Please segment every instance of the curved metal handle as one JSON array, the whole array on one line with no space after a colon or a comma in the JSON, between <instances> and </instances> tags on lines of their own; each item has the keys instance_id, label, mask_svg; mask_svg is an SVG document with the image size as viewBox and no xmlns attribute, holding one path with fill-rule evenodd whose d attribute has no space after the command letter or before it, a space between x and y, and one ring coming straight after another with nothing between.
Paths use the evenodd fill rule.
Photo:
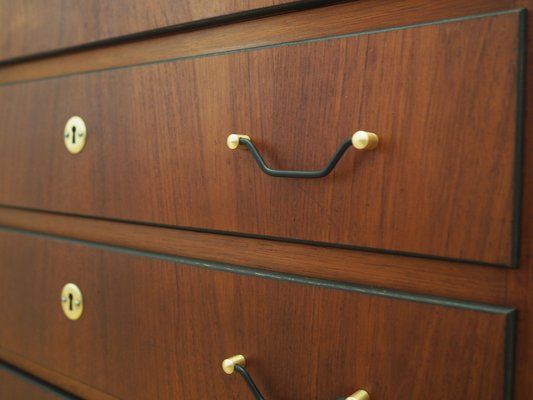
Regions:
<instances>
[{"instance_id":1,"label":"curved metal handle","mask_svg":"<svg viewBox=\"0 0 533 400\"><path fill-rule=\"evenodd\" d=\"M275 177L300 178L319 178L328 175L336 165L349 147L353 146L358 149L363 150L371 150L377 147L379 139L375 133L364 131L357 131L352 137L345 139L336 151L328 163L323 169L314 171L277 170L267 166L257 149L252 142L248 135L230 134L227 139L227 146L233 150L243 146L249 150L262 171L268 175Z\"/></svg>"},{"instance_id":2,"label":"curved metal handle","mask_svg":"<svg viewBox=\"0 0 533 400\"><path fill-rule=\"evenodd\" d=\"M249 374L245 368L246 364L246 360L244 356L239 354L225 359L222 363L222 368L226 374L232 374L235 370L242 376L250 389L257 400L264 400L264 398L257 387ZM345 398L340 398L336 400L371 400L369 394L364 390L357 390L356 392Z\"/></svg>"}]
</instances>

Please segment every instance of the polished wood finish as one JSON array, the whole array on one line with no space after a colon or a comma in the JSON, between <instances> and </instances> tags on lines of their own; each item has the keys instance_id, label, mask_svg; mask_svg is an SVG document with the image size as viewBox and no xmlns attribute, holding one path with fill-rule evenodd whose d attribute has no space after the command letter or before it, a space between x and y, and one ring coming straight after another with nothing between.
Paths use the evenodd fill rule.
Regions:
<instances>
[{"instance_id":1,"label":"polished wood finish","mask_svg":"<svg viewBox=\"0 0 533 400\"><path fill-rule=\"evenodd\" d=\"M0 332L1 347L120 398L188 398L192 392L196 398L244 398L248 391L239 377L224 375L220 366L222 359L239 352L248 357L248 369L268 399L331 399L351 393L357 388L365 388L376 399L435 399L466 398L503 399L506 354L511 350L507 344L507 335L512 335L512 310L435 299L398 297L395 293L345 286L337 288L282 279L282 275L274 279L256 274L248 275L210 269L207 263L188 266L167 261L16 234L0 233L0 248L4 267L0 271L0 312L3 322ZM76 282L84 292L84 315L77 322L66 319L61 310L58 295L65 282Z\"/></svg>"},{"instance_id":2,"label":"polished wood finish","mask_svg":"<svg viewBox=\"0 0 533 400\"><path fill-rule=\"evenodd\" d=\"M277 44L290 41L400 26L448 18L453 18L508 9L516 7L512 0L443 0L439 1L417 0L360 0L309 10L277 15L267 18L255 19L235 24L227 24L196 30L187 31L148 40L141 40L69 53L58 57L48 57L1 67L0 72L0 83L11 82L119 67L161 60L202 55L217 52Z\"/></svg>"},{"instance_id":3,"label":"polished wood finish","mask_svg":"<svg viewBox=\"0 0 533 400\"><path fill-rule=\"evenodd\" d=\"M4 87L0 95L6 106L0 110L3 134L0 143L0 178L4 183L0 198L2 204L193 228L337 244L506 265L513 264L513 217L516 167L518 36L520 12L496 15L352 37L249 51ZM249 134L271 165L292 169L319 169L343 139L361 128L379 133L382 143L374 152L349 151L329 177L318 180L276 179L261 173L247 152L227 150L225 136L234 131ZM85 119L89 133L86 148L79 156L71 156L63 147L61 132L68 117L79 114Z\"/></svg>"},{"instance_id":4,"label":"polished wood finish","mask_svg":"<svg viewBox=\"0 0 533 400\"><path fill-rule=\"evenodd\" d=\"M277 241L253 239L156 227L86 218L27 211L0 207L0 226L92 242L194 259L199 257L205 260L317 278L348 282L376 287L389 288L421 294L429 294L485 303L504 304L507 293L506 279L508 275L505 269L410 257L402 257L366 252L307 245L295 245ZM511 271L515 276L518 271Z\"/></svg>"},{"instance_id":5,"label":"polished wood finish","mask_svg":"<svg viewBox=\"0 0 533 400\"><path fill-rule=\"evenodd\" d=\"M487 267L471 264L383 254L196 232L104 220L5 208L0 208L0 225L54 235L191 258L253 267L264 273L275 271L331 280L356 283L388 290L393 289L508 306L517 309L516 359L514 365L514 400L529 400L533 391L533 200L532 173L533 135L531 113L533 106L531 64L533 57L533 29L528 29L524 117L524 148L522 208L516 219L521 219L520 255L517 269ZM446 0L440 1L418 0L361 0L311 10L275 15L269 17L198 29L178 30L175 34L67 53L54 57L45 57L0 67L0 82L7 83L131 65L281 43L291 41L391 27L522 7L528 9L528 27L533 26L533 0ZM31 354L28 358L3 347L0 340L0 358L31 373L88 399L110 399L114 397L60 372L48 364L40 365ZM224 384L234 381L232 398L243 399L250 395L238 377L224 375ZM372 358L371 367L402 370L403 364L391 364L389 358ZM266 366L253 359L249 363L253 374L265 384ZM352 333L338 329L328 340L341 342ZM144 336L157 346L160 330ZM480 393L461 393L458 398L477 399ZM310 349L292 348L299 360ZM10 252L20 251L20 256L29 249L28 245L10 248ZM318 373L304 381L306 385L317 382L322 376ZM0 251L0 271L7 267L3 255L5 251ZM293 399L280 390L273 399ZM44 177L43 186L58 183L49 177ZM351 383L348 391L334 396L351 393L359 386ZM434 399L433 393L427 397L411 396L413 400ZM472 340L485 333L480 329L472 333ZM493 113L503 112L504 108L494 104ZM29 337L33 343L41 335L33 332ZM6 181L0 176L0 194L4 189ZM100 271L101 281L106 284L110 279ZM44 287L51 282L45 277L39 280ZM0 108L5 107L12 99L1 100ZM33 171L37 172L43 166L35 161ZM264 295L265 299L276 298L277 292ZM183 381L195 375L191 372L181 377ZM49 151L52 145L41 145L42 151ZM24 38L12 38L12 43L23 42ZM1 322L0 326L4 331L12 329ZM484 331L494 334L491 327L483 327ZM106 356L93 347L103 361ZM51 25L49 32L53 35L56 27ZM22 156L25 150L21 147L17 156ZM44 36L37 40L43 43L48 39ZM100 181L90 183L97 189ZM34 264L41 265L37 254ZM65 193L68 186L62 185L61 190ZM26 181L18 180L19 185L26 185ZM427 364L434 362L429 354ZM98 89L91 92L96 99ZM117 101L112 108L121 108ZM9 284L1 279L0 286ZM174 357L169 351L164 357ZM431 351L424 346L425 355ZM446 368L445 361L438 368ZM107 317L101 312L100 320ZM261 337L271 330L265 329ZM221 213L225 210L208 210ZM6 121L0 120L0 128Z\"/></svg>"},{"instance_id":6,"label":"polished wood finish","mask_svg":"<svg viewBox=\"0 0 533 400\"><path fill-rule=\"evenodd\" d=\"M70 399L74 400L75 398L54 390L47 386L44 386L37 381L17 373L12 369L0 363L0 398L7 400L28 400L32 399L47 400L57 400Z\"/></svg>"},{"instance_id":7,"label":"polished wood finish","mask_svg":"<svg viewBox=\"0 0 533 400\"><path fill-rule=\"evenodd\" d=\"M10 59L70 47L131 34L179 25L185 25L190 22L226 16L267 7L271 7L294 2L291 0L183 0L179 1L169 0L117 0L110 2L103 0L88 0L77 2L66 0L50 0L46 2L31 0L1 0L0 5L0 24L2 31L0 38L0 60Z\"/></svg>"}]
</instances>

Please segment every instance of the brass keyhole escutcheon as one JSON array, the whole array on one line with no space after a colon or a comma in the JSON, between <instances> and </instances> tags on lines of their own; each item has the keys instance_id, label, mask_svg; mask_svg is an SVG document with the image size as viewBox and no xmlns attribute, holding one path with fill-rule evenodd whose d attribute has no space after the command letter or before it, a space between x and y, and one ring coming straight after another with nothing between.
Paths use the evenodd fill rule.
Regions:
<instances>
[{"instance_id":1,"label":"brass keyhole escutcheon","mask_svg":"<svg viewBox=\"0 0 533 400\"><path fill-rule=\"evenodd\" d=\"M78 286L72 283L67 283L63 288L61 292L61 306L63 311L67 318L71 320L76 320L80 318L83 312L83 297L81 291Z\"/></svg>"},{"instance_id":2,"label":"brass keyhole escutcheon","mask_svg":"<svg viewBox=\"0 0 533 400\"><path fill-rule=\"evenodd\" d=\"M77 116L72 116L67 122L64 129L64 143L68 151L72 154L76 154L80 153L83 149L86 143L87 137L87 129L85 123L81 117Z\"/></svg>"}]
</instances>

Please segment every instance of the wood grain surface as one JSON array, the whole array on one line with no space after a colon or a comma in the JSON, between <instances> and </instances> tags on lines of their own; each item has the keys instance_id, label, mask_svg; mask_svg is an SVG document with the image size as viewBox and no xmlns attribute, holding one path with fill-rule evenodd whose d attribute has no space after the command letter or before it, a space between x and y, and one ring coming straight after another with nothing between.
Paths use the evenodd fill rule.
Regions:
<instances>
[{"instance_id":1,"label":"wood grain surface","mask_svg":"<svg viewBox=\"0 0 533 400\"><path fill-rule=\"evenodd\" d=\"M161 28L183 25L196 21L215 18L295 2L291 0L219 0L215 1L201 0L174 1L170 0L152 0L148 1L138 0L123 0L110 2L103 0L90 0L74 2L67 0L50 0L45 3L33 0L1 0L0 5L0 24L2 31L0 38L0 61L84 44Z\"/></svg>"},{"instance_id":2,"label":"wood grain surface","mask_svg":"<svg viewBox=\"0 0 533 400\"><path fill-rule=\"evenodd\" d=\"M67 53L59 57L51 57L39 58L31 61L0 66L0 83L17 81L104 69L182 57L187 57L224 51L268 45L309 38L387 28L404 25L509 9L515 7L513 0L443 0L439 1L425 0L360 0L320 8L271 16L267 18L253 19L235 24L224 24L201 29L194 29L150 39L132 41Z\"/></svg>"},{"instance_id":3,"label":"wood grain surface","mask_svg":"<svg viewBox=\"0 0 533 400\"><path fill-rule=\"evenodd\" d=\"M505 305L507 293L506 279L509 274L517 275L518 271L453 262L339 249L317 246L284 243L279 241L253 239L156 227L94 219L12 209L0 207L0 226L61 237L71 238L94 243L107 244L126 248L195 259L199 259L309 277L348 282L375 287L442 296L471 301Z\"/></svg>"},{"instance_id":4,"label":"wood grain surface","mask_svg":"<svg viewBox=\"0 0 533 400\"><path fill-rule=\"evenodd\" d=\"M3 264L10 267L0 269L0 311L3 321L0 330L1 347L71 378L120 398L137 399L156 398L163 399L188 398L192 392L199 398L243 399L251 397L241 377L224 375L220 367L221 360L239 352L248 357L248 369L267 398L294 400L313 398L330 399L348 395L358 388L366 388L375 399L424 399L479 398L501 400L504 390L506 339L512 316L510 309L449 302L424 298L399 298L397 294L350 286L328 287L326 282L312 284L210 269L206 262L193 266L16 234L0 233L0 248ZM59 294L63 285L72 281L81 288L84 298L84 315L76 322L66 319L60 307ZM20 288L24 288L25 296L20 296Z\"/></svg>"},{"instance_id":5,"label":"wood grain surface","mask_svg":"<svg viewBox=\"0 0 533 400\"><path fill-rule=\"evenodd\" d=\"M0 181L4 182L0 197L1 204L193 228L337 244L506 265L512 265L513 218L516 164L518 31L520 13L511 13L330 40L325 40L21 84L1 88ZM320 169L342 140L361 128L379 133L382 143L373 153L351 149L330 176L320 180L278 179L262 174L247 151L230 151L224 141L231 132L249 133L271 166L290 169ZM62 135L64 124L71 115L82 115L88 126L88 144L81 154L73 157L65 150Z\"/></svg>"},{"instance_id":6,"label":"wood grain surface","mask_svg":"<svg viewBox=\"0 0 533 400\"><path fill-rule=\"evenodd\" d=\"M49 386L41 384L39 381L29 378L26 374L17 373L17 371L5 365L0 363L0 398L7 400L75 400L76 398L54 389Z\"/></svg>"}]
</instances>

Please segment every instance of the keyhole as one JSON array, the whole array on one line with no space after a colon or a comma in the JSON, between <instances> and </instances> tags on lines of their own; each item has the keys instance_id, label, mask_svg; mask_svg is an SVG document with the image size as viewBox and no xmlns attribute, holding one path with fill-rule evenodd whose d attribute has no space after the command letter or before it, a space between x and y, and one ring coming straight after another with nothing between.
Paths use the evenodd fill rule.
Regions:
<instances>
[{"instance_id":1,"label":"keyhole","mask_svg":"<svg viewBox=\"0 0 533 400\"><path fill-rule=\"evenodd\" d=\"M72 311L73 309L72 301L73 303L73 296L71 292L68 296L69 298L69 310Z\"/></svg>"},{"instance_id":2,"label":"keyhole","mask_svg":"<svg viewBox=\"0 0 533 400\"><path fill-rule=\"evenodd\" d=\"M74 126L72 126L72 143L75 144L76 142L76 138L75 140L76 134L75 136L76 131L76 127Z\"/></svg>"}]
</instances>

